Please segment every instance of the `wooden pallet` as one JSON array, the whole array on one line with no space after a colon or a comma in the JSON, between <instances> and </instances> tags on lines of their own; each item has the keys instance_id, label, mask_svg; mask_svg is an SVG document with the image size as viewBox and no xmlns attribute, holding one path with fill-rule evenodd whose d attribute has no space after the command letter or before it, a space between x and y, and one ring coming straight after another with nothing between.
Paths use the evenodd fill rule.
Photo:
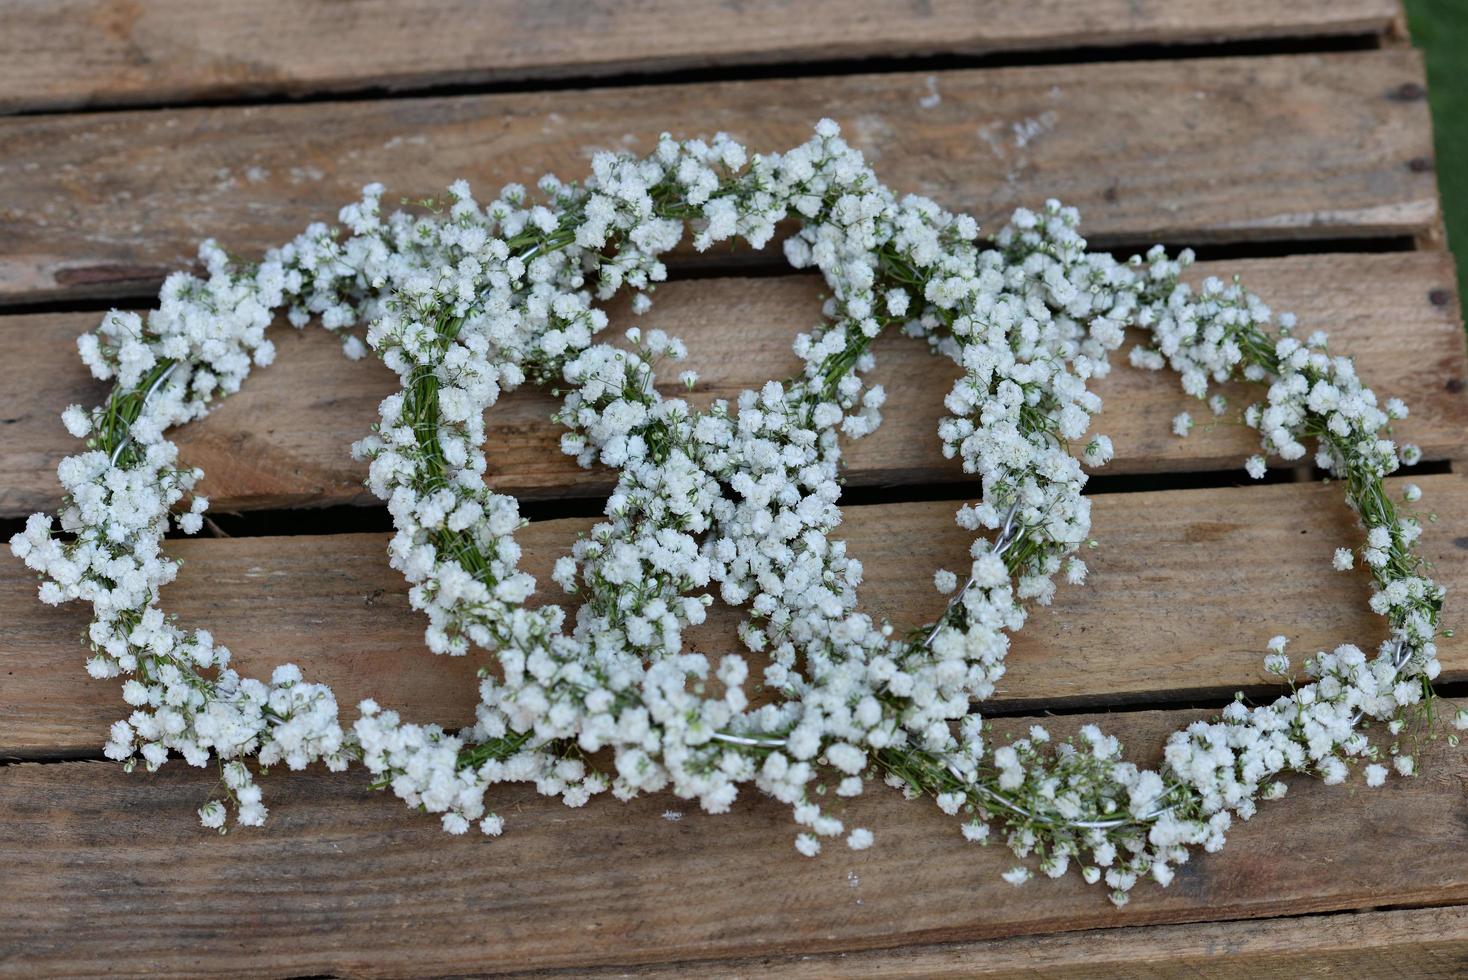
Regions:
<instances>
[{"instance_id":1,"label":"wooden pallet","mask_svg":"<svg viewBox=\"0 0 1468 980\"><path fill-rule=\"evenodd\" d=\"M333 213L368 179L416 196L465 175L481 186L583 171L594 148L648 149L655 134L730 131L756 149L790 146L820 114L838 118L888 182L993 221L1053 195L1080 206L1092 241L1119 248L1161 241L1205 246L1199 274L1235 275L1355 356L1370 385L1413 406L1398 434L1426 451L1418 481L1437 520L1423 540L1457 621L1468 579L1468 370L1450 260L1443 250L1420 58L1402 39L1396 0L1179 2L936 0L897 13L876 1L650 0L633 5L271 2L64 0L1 11L0 239L0 522L56 504L55 462L74 447L56 418L65 405L104 397L75 356L74 339L111 303L137 306L207 233L247 255ZM500 972L1099 976L1458 975L1468 960L1468 754L1439 740L1421 759L1422 776L1373 791L1303 782L1162 889L1142 885L1122 911L1072 878L1014 889L997 878L1013 861L1002 848L965 848L950 817L873 791L850 808L879 838L874 849L797 860L784 807L750 798L719 819L669 797L568 809L518 789L503 790L504 839L450 838L356 776L271 773L268 828L216 837L196 825L213 778L177 763L150 777L97 760L107 725L124 711L115 685L82 674L83 609L41 607L28 572L7 555L0 564L0 974L426 975ZM1273 694L1259 668L1263 642L1284 631L1300 650L1381 640L1362 576L1328 574L1329 553L1356 533L1338 489L1283 470L1266 485L1242 485L1251 433L1223 424L1176 440L1167 422L1190 404L1170 378L1121 367L1097 386L1118 457L1096 480L1092 583L1062 591L1018 638L1002 691L986 708L1017 727L1055 710L1059 730L1096 719L1151 761L1164 734L1240 690ZM383 551L386 522L345 449L364 433L392 379L376 362L346 362L323 331L278 329L279 361L179 438L186 460L203 466L221 536L171 544L187 562L166 606L217 634L251 673L292 659L350 703L369 695L450 726L470 719L475 662L432 658ZM950 513L974 488L938 451L934 428L952 369L911 344L881 343L877 375L892 395L883 429L851 447L847 539L868 568L868 608L908 624L932 617L942 605L926 579L964 554ZM771 272L771 257L680 257L648 320L687 339L705 400L789 373L788 339L817 315L815 280ZM491 479L540 518L522 533L528 567L541 577L596 512L611 476L560 457L545 394L507 397L491 415ZM1468 644L1442 644L1446 694L1468 682ZM718 612L695 638L711 646L733 644L733 614Z\"/></svg>"}]
</instances>

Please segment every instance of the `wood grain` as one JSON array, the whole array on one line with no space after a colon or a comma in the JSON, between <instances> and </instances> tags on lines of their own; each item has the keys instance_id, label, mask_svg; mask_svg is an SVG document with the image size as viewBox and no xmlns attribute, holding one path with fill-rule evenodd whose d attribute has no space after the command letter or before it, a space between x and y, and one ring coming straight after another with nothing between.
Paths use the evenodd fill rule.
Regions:
<instances>
[{"instance_id":1,"label":"wood grain","mask_svg":"<svg viewBox=\"0 0 1468 980\"><path fill-rule=\"evenodd\" d=\"M930 77L916 73L457 97L0 119L0 301L146 293L167 270L187 265L204 234L219 236L232 251L249 256L298 233L310 221L330 218L370 180L386 182L390 200L433 193L462 176L489 194L508 181L533 181L548 170L579 178L598 147L647 151L662 130L686 136L726 129L757 150L781 149L803 140L821 115L837 118L891 188L923 194L992 225L1016 206L1055 196L1084 209L1087 233L1097 242L1224 242L1415 235L1433 228L1439 214L1420 56L1405 48L1333 54L1116 63L937 72L930 79L942 101L926 108Z\"/></svg>"},{"instance_id":2,"label":"wood grain","mask_svg":"<svg viewBox=\"0 0 1468 980\"><path fill-rule=\"evenodd\" d=\"M1385 638L1385 623L1365 607L1369 589L1365 573L1335 574L1328 565L1334 548L1354 543L1359 534L1336 486L1285 484L1252 488L1099 495L1094 499L1093 534L1100 546L1084 554L1092 570L1085 588L1062 587L1052 607L1037 609L1015 644L995 702L1008 710L1228 698L1235 690L1269 691L1261 666L1265 644L1274 633L1288 634L1297 663L1314 651L1351 641L1369 650ZM205 626L233 651L239 670L262 677L281 662L295 661L310 678L331 684L348 718L364 696L402 708L408 716L457 728L472 721L481 656L436 659L422 647L423 621L407 605L405 584L384 560L387 536L362 534L169 542L169 551L185 560L179 579L166 593L164 606L186 626ZM58 608L39 604L30 572L8 554L0 564L0 755L25 756L96 749L123 708L115 682L88 681L83 672L86 610L80 603ZM849 507L840 535L864 564L863 607L904 627L931 621L945 601L930 585L937 568L963 569L969 538L954 526L952 502ZM1447 623L1457 621L1457 597L1468 584L1468 538L1455 537L1468 522L1468 477L1449 475L1421 479L1424 512L1437 516L1424 535L1423 550L1450 594ZM561 520L533 523L519 533L526 568L556 597L548 569L591 521ZM688 635L690 647L718 654L736 648L737 612L716 603L708 622ZM1468 648L1455 638L1441 643L1444 682L1468 679Z\"/></svg>"},{"instance_id":3,"label":"wood grain","mask_svg":"<svg viewBox=\"0 0 1468 980\"><path fill-rule=\"evenodd\" d=\"M1073 875L1016 890L997 877L1015 861L1003 846L965 847L952 817L879 788L842 806L841 817L876 834L875 847L859 854L834 845L816 859L798 859L790 847L794 828L785 807L749 796L720 818L664 795L622 804L605 798L573 811L517 787L503 788L493 800L509 825L504 838L446 837L433 819L409 813L397 799L367 791L361 774L271 773L265 783L271 818L265 829L218 835L200 830L193 810L211 794L215 776L174 763L152 777L89 761L0 768L0 858L7 872L0 926L1 969L24 975L293 975L413 976L801 955L1089 929L1468 901L1468 755L1438 739L1420 755L1421 776L1374 790L1297 779L1290 795L1234 829L1222 853L1196 856L1165 891L1144 882L1121 911ZM1191 711L1047 719L1057 732L1094 720L1125 741L1137 762L1154 762L1165 734L1196 717Z\"/></svg>"},{"instance_id":4,"label":"wood grain","mask_svg":"<svg viewBox=\"0 0 1468 980\"><path fill-rule=\"evenodd\" d=\"M1430 460L1468 456L1468 363L1452 293L1453 269L1446 252L1325 255L1201 264L1196 275L1239 276L1279 309L1298 311L1302 330L1328 329L1336 349L1356 357L1361 373L1381 395L1406 398L1413 414L1397 428L1399 437L1419 443ZM377 361L348 362L328 335L314 326L302 334L283 326L274 331L281 355L204 420L177 432L184 460L206 469L205 489L216 512L251 508L377 502L363 487L365 468L349 459L348 446L367 432L379 401L393 390L394 379ZM799 370L789 341L818 317L821 284L812 277L679 281L665 285L640 324L665 328L689 343L689 364L703 377L691 400L702 405ZM79 445L60 426L59 414L69 403L96 404L106 397L106 386L92 379L75 354L75 336L96 324L96 313L0 318L11 356L0 362L0 517L54 508L59 494L55 464ZM1119 353L1113 375L1094 383L1106 404L1094 427L1114 439L1118 456L1102 473L1235 469L1257 448L1257 434L1230 420L1207 425L1208 409L1182 393L1174 374L1134 371ZM875 380L886 385L890 400L877 433L849 444L848 484L863 487L963 481L961 467L942 456L935 429L957 369L913 341L896 338L879 344ZM601 495L616 476L604 467L583 470L557 449L561 429L550 421L556 403L547 392L514 392L488 413L491 484L525 498ZM1171 435L1170 419L1181 410L1191 410L1200 425L1186 440ZM634 319L623 303L612 308L613 335ZM1258 395L1243 386L1226 391L1237 410Z\"/></svg>"},{"instance_id":5,"label":"wood grain","mask_svg":"<svg viewBox=\"0 0 1468 980\"><path fill-rule=\"evenodd\" d=\"M1096 0L1081 7L1055 0L1015 6L1002 0L944 0L894 5L875 0L814 0L796 5L777 0L731 4L710 0L654 0L632 4L587 4L574 0L528 3L458 0L362 0L350 4L277 0L242 5L221 0L151 0L147 3L65 0L12 4L0 42L0 111L304 94L655 72L692 68L941 54L985 54L1039 49L1385 33L1397 11L1392 0L1303 0L1286 5L1264 0L1218 4L1195 0L1152 7L1119 0Z\"/></svg>"},{"instance_id":6,"label":"wood grain","mask_svg":"<svg viewBox=\"0 0 1468 980\"><path fill-rule=\"evenodd\" d=\"M1468 906L1121 928L854 952L680 963L638 968L640 977L733 976L783 977L793 979L859 975L870 980L915 977L948 980L977 977L1040 978L1047 980L1162 980L1182 976L1204 980L1309 980L1345 977L1459 977L1468 971ZM586 977L626 975L625 968L611 967L576 971ZM562 976L559 970L509 974L521 978Z\"/></svg>"},{"instance_id":7,"label":"wood grain","mask_svg":"<svg viewBox=\"0 0 1468 980\"><path fill-rule=\"evenodd\" d=\"M1014 860L1003 847L965 848L950 817L876 788L841 814L877 834L877 848L792 861L789 813L769 801L745 797L719 822L668 796L568 810L517 786L495 795L510 827L505 839L451 838L353 774L270 774L271 825L221 838L200 830L192 811L214 792L214 775L175 763L153 776L94 762L0 765L0 976L571 974L1169 977L1459 976L1468 971L1467 758L1442 740L1426 746L1419 778L1331 789L1309 781L1235 831L1224 853L1194 859L1166 892L1144 884L1124 911L1072 878L1016 890L997 878ZM581 174L595 148L646 150L654 133L729 130L758 150L792 144L821 114L836 117L889 183L997 223L1012 207L1055 195L1080 206L1098 245L1434 237L1439 220L1420 58L1396 47L1347 53L1003 68L0 119L0 303L146 296L207 232L248 256L335 212L368 179L416 196L468 175L485 195L505 181ZM217 0L27 0L8 6L0 36L0 113L477 85L703 69L903 57L1275 38L1385 35L1398 29L1396 0L1179 2L914 0L899 13L875 0L642 0L634 4L444 0L266 0L245 6ZM1274 631L1291 636L1293 653L1382 638L1362 573L1329 573L1329 552L1358 533L1336 487L1297 484L1097 496L1089 587L1067 589L1020 634L994 710L1023 714L1262 695L1261 646ZM379 534L170 541L187 563L165 602L187 625L209 625L253 674L290 659L335 688L346 713L365 695L454 727L469 720L479 659L431 659ZM1406 397L1415 412L1396 432L1438 460L1465 459L1468 375L1448 256L1432 253L1308 256L1211 264L1201 274L1240 274L1276 306L1330 332L1380 394ZM315 328L277 332L283 357L207 420L180 433L186 459L205 466L217 510L370 502L345 447L364 432L391 380L376 363L348 364ZM0 556L0 759L93 752L123 708L115 685L82 676L84 609L41 607L27 571ZM72 342L95 313L0 317L0 518L55 505L54 463L71 446L55 415L104 393L79 367ZM816 315L818 284L796 277L670 283L645 321L688 340L701 404L790 371L789 338ZM842 534L867 565L866 608L907 625L941 608L928 573L963 563L964 541L945 502L853 506ZM895 484L966 486L932 439L952 368L909 343L889 343L876 376L892 393L883 429L850 448L850 482L870 501ZM1120 369L1099 384L1120 473L1217 470L1252 451L1251 433L1221 424L1175 440L1167 420L1188 407L1173 378ZM548 397L520 392L490 413L495 486L539 500L604 493L611 474L576 469L556 451ZM1448 625L1468 577L1468 476L1424 477L1425 551L1450 591ZM1043 718L1061 732L1095 719L1145 764L1194 710ZM544 520L521 531L527 565L542 580L587 520ZM733 647L735 614L721 608L690 638L702 650ZM1443 641L1444 683L1468 681L1468 647ZM741 258L720 253L705 268L735 269Z\"/></svg>"}]
</instances>

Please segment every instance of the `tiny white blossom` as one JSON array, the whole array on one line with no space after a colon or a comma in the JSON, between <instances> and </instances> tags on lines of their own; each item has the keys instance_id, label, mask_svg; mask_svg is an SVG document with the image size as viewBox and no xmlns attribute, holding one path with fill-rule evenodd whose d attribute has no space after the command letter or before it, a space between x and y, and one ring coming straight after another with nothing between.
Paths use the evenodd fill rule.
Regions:
<instances>
[{"instance_id":1,"label":"tiny white blossom","mask_svg":"<svg viewBox=\"0 0 1468 980\"><path fill-rule=\"evenodd\" d=\"M503 831L486 802L497 783L522 782L575 808L608 790L622 799L662 790L722 814L749 785L792 806L802 855L846 829L812 799L859 794L874 752L913 757L916 785L889 777L959 819L966 839L986 840L985 812L1010 847L1052 877L1074 869L1120 904L1143 875L1165 886L1192 847L1218 851L1233 823L1284 792L1283 774L1306 771L1338 784L1370 744L1355 722L1362 713L1398 732L1441 666L1434 646L1443 591L1415 561L1420 522L1380 514L1381 477L1422 455L1386 437L1406 406L1377 398L1317 331L1304 341L1236 281L1183 282L1193 255L1154 249L1128 263L1088 251L1073 208L1020 209L985 244L973 219L889 190L828 119L810 141L783 153L752 156L730 138L660 140L650 156L597 152L585 181L541 180L539 204L517 184L482 205L457 181L439 213L383 216L380 184L364 188L361 200L250 265L208 241L199 250L206 276L172 275L151 314L111 313L77 347L92 373L128 393L149 386L135 416L68 410L67 427L129 449L114 464L97 451L66 458L57 469L69 504L61 522L36 514L10 541L48 603L91 601L89 674L121 678L130 715L112 726L103 753L133 766L220 761L240 825L266 820L259 770L354 763L450 833ZM1066 741L1039 727L997 748L972 704L996 693L1015 631L1055 595L1057 575L1080 584L1092 525L1084 472L1113 458L1111 440L1087 434L1102 401L1091 389L1132 326L1148 335L1128 356L1138 368L1176 370L1184 392L1223 412L1214 382L1260 382L1265 394L1241 413L1260 446L1245 468L1262 479L1268 455L1304 459L1308 442L1369 526L1361 557L1375 572L1371 605L1413 657L1386 665L1350 645L1317 654L1292 693L1252 708L1239 700L1169 738L1158 771L1123 764L1119 741L1091 724ZM434 653L496 652L501 669L483 676L472 727L454 735L366 702L344 730L332 692L286 664L265 680L239 676L209 633L178 627L156 601L178 568L160 543L170 523L197 532L207 502L192 493L203 473L180 467L166 430L199 417L277 354L265 331L278 313L300 328L315 315L353 357L372 350L401 383L379 406L378 426L352 448L396 527L388 549ZM923 340L959 368L936 433L943 449L983 490L956 518L973 539L970 568L933 577L942 592L974 580L932 629L909 631L860 611L861 562L838 540L842 445L879 427L887 393L869 380L872 341L897 329ZM609 317L594 304L628 289L636 313L668 273L662 258L690 231L697 250L737 238L761 248L794 216L785 256L825 280L825 320L793 342L802 370L702 410L668 394L658 366L687 355L683 342L656 328L627 330L630 348L600 341ZM552 579L579 596L574 610L537 601L514 534L523 522L515 500L486 486L484 412L527 381L556 389L562 449L582 466L616 471L603 515L554 566ZM758 682L778 699L755 708L743 656L707 657L685 638L717 597L749 611L738 638L766 664ZM1075 834L1085 812L1131 812L1150 832ZM1013 820L989 801L1006 791L1045 800L1042 819ZM200 822L225 824L223 802L200 808ZM1265 664L1289 670L1281 636ZM1185 804L1156 814L1164 789ZM845 841L863 848L873 835L856 828Z\"/></svg>"},{"instance_id":2,"label":"tiny white blossom","mask_svg":"<svg viewBox=\"0 0 1468 980\"><path fill-rule=\"evenodd\" d=\"M63 423L69 434L77 438L82 438L91 433L92 423L90 415L78 405L70 405L62 414Z\"/></svg>"},{"instance_id":3,"label":"tiny white blossom","mask_svg":"<svg viewBox=\"0 0 1468 980\"><path fill-rule=\"evenodd\" d=\"M1007 882L1016 886L1026 883L1032 876L1031 870L1023 866L1016 866L1003 873L1002 877Z\"/></svg>"},{"instance_id":4,"label":"tiny white blossom","mask_svg":"<svg viewBox=\"0 0 1468 980\"><path fill-rule=\"evenodd\" d=\"M204 827L214 829L223 829L226 817L226 810L223 804L217 800L211 800L197 810L201 823Z\"/></svg>"}]
</instances>

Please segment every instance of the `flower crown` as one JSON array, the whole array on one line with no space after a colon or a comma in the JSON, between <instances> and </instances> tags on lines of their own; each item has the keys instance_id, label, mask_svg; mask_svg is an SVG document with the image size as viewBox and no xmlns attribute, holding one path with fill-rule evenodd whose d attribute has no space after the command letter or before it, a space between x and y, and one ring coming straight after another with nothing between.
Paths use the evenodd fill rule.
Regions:
<instances>
[{"instance_id":1,"label":"flower crown","mask_svg":"<svg viewBox=\"0 0 1468 980\"><path fill-rule=\"evenodd\" d=\"M68 408L64 423L88 448L59 465L66 496L58 520L35 514L10 545L42 577L41 600L92 603L90 674L122 677L131 715L113 725L107 756L157 769L175 751L196 767L217 760L239 824L264 822L257 769L359 764L411 806L440 815L448 832L503 830L486 797L498 782L527 782L575 807L607 789L621 799L664 789L723 813L746 784L793 807L799 852L813 856L830 836L864 849L873 835L843 823L841 803L878 778L961 818L964 837L982 842L996 826L1021 859L1009 880L1076 869L1121 902L1141 875L1166 885L1192 845L1217 850L1233 820L1286 791L1280 775L1304 771L1340 783L1354 763L1379 785L1387 755L1359 729L1367 717L1399 730L1430 698L1442 595L1412 548L1421 528L1386 496L1382 479L1417 453L1382 436L1406 406L1378 400L1319 333L1302 341L1241 285L1210 280L1197 292L1178 281L1191 253L1171 259L1159 248L1125 262L1086 250L1074 209L1022 210L988 242L973 219L886 189L828 119L808 142L785 153L750 156L732 139L661 141L648 158L599 153L584 184L540 181L541 204L515 184L481 207L461 180L440 200L383 218L378 184L340 213L341 230L318 224L253 266L204 243L205 277L172 275L149 316L113 312L78 345L93 374L116 385L99 409ZM1209 383L1241 378L1268 385L1267 400L1244 411L1267 453L1298 460L1314 440L1317 465L1340 479L1367 532L1360 554L1374 580L1371 608L1388 619L1392 634L1373 659L1349 644L1306 661L1309 680L1269 705L1230 707L1171 736L1158 772L1123 762L1119 743L1092 725L1058 743L1042 728L1000 745L973 705L992 695L1029 602L1050 603L1058 574L1082 584L1090 522L1085 470L1111 459L1110 440L1085 434L1101 402L1086 384L1104 374L1129 325L1147 332L1131 363L1179 371L1186 392L1206 399ZM372 433L354 447L397 528L388 550L437 654L489 653L474 725L455 735L367 702L344 728L332 692L285 664L267 682L241 677L207 630L180 628L158 605L179 564L161 549L169 525L197 533L207 504L165 430L200 417L275 355L266 330L282 308L297 328L317 317L355 359L372 349L401 379ZM861 563L830 536L839 523L841 443L878 426L884 391L865 382L874 337L897 329L961 366L938 431L945 453L982 481L982 499L957 511L958 526L976 536L965 580L940 570L934 584L952 598L937 622L905 631L857 610ZM829 290L821 325L795 338L800 373L701 410L658 388L657 369L686 355L680 340L632 328L621 346L600 341L608 317L593 304L629 288L640 314L690 224L697 250L737 238L763 248L789 218L799 225L783 244L792 267L819 269ZM503 392L530 382L557 390L565 453L618 471L603 519L556 564L553 580L580 605L530 604L536 582L519 568L517 501L485 487L484 414ZM747 611L738 638L765 663L753 684L745 655L686 650L683 630L702 621L715 596ZM1266 668L1285 678L1284 637L1275 638ZM224 829L225 802L201 807L203 825ZM1391 746L1398 772L1412 774L1412 757ZM1349 569L1358 552L1340 548L1334 565Z\"/></svg>"}]
</instances>

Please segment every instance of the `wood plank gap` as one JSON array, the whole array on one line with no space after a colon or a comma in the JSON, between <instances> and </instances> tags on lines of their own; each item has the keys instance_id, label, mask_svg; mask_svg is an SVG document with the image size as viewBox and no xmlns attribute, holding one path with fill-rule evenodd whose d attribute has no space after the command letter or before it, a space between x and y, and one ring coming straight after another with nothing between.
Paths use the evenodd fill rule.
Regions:
<instances>
[{"instance_id":1,"label":"wood plank gap","mask_svg":"<svg viewBox=\"0 0 1468 980\"><path fill-rule=\"evenodd\" d=\"M1322 255L1389 254L1417 251L1447 251L1440 235L1432 242L1419 236L1366 236L1354 238L1300 239L1289 238L1248 240L1230 243L1202 243L1145 241L1113 243L1092 249L1124 261L1159 244L1173 255L1190 248L1200 263ZM166 273L161 270L157 281L139 279L101 285L53 299L28 300L0 292L0 316L82 313L103 314L120 308L145 311L155 306L156 295ZM792 269L779 255L778 248L771 247L764 250L714 254L674 253L667 257L668 283L737 277L748 279L776 279L810 274L807 270ZM203 276L204 268L196 263L180 265L181 270Z\"/></svg>"},{"instance_id":2,"label":"wood plank gap","mask_svg":"<svg viewBox=\"0 0 1468 980\"><path fill-rule=\"evenodd\" d=\"M214 534L207 528L196 536L238 538L390 532L394 529L386 507L374 501L363 505L306 506L260 510L237 510L208 514L215 525ZM1200 489L1248 488L1283 484L1325 482L1328 474L1311 466L1269 469L1263 479L1253 480L1241 469L1119 474L1093 473L1082 494L1088 496ZM839 503L844 510L901 503L950 502L955 506L975 500L983 490L977 481L960 482L846 486ZM520 500L520 515L530 523L571 518L602 519L605 495L587 494L547 500ZM1452 473L1450 460L1432 460L1398 470L1393 476L1409 479ZM21 518L0 519L0 534L8 535L24 526ZM170 530L169 540L184 540L190 536Z\"/></svg>"},{"instance_id":3,"label":"wood plank gap","mask_svg":"<svg viewBox=\"0 0 1468 980\"><path fill-rule=\"evenodd\" d=\"M66 748L7 751L0 755L0 769L9 766L35 764L41 765L74 762L109 762L100 749Z\"/></svg>"},{"instance_id":4,"label":"wood plank gap","mask_svg":"<svg viewBox=\"0 0 1468 980\"><path fill-rule=\"evenodd\" d=\"M1211 690L1199 689L1192 698L1184 691L1156 697L1139 694L1093 698L1009 699L991 702L975 702L974 710L988 719L1032 718L1042 720L1082 716L1105 719L1156 711L1189 711L1215 716L1237 698ZM109 762L100 748L68 747L8 748L0 755L0 767L26 764L45 765L78 762ZM1242 685L1237 692L1251 705L1269 703L1290 692L1286 686ZM1468 681L1432 684L1435 696L1452 711L1453 702L1468 702ZM119 700L117 710L118 717L124 717L126 709ZM98 734L99 745L105 734ZM173 761L182 764L175 755Z\"/></svg>"},{"instance_id":5,"label":"wood plank gap","mask_svg":"<svg viewBox=\"0 0 1468 980\"><path fill-rule=\"evenodd\" d=\"M272 509L215 511L206 514L206 527L194 537L172 530L165 536L169 540L270 537L391 532L393 528L386 506L374 501L362 504L344 504L315 507L308 505ZM1178 490L1237 488L1326 481L1327 474L1313 467L1271 468L1262 480L1249 479L1242 469L1120 474L1094 473L1082 493L1087 496ZM949 501L956 505L978 498L982 489L977 482L847 486L840 501L843 509L918 502ZM521 516L531 523L569 518L602 518L605 496L585 495L546 500L526 499L519 502ZM1452 460L1432 460L1398 470L1395 476L1407 479L1454 473ZM25 517L0 517L0 545L25 527Z\"/></svg>"}]
</instances>

